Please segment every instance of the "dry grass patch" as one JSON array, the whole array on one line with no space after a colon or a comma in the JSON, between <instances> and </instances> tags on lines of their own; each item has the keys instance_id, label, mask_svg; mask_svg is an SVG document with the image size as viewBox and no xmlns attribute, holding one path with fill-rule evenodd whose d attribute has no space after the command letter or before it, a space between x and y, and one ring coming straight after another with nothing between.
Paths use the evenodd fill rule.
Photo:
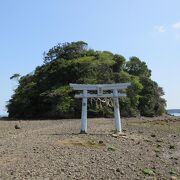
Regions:
<instances>
[{"instance_id":1,"label":"dry grass patch","mask_svg":"<svg viewBox=\"0 0 180 180\"><path fill-rule=\"evenodd\" d=\"M95 139L87 138L89 137L84 138L80 137L71 137L73 138L69 138L62 140L58 141L58 144L65 146L80 146L90 148L100 148L106 146L106 144L102 141L101 140L99 141Z\"/></svg>"}]
</instances>

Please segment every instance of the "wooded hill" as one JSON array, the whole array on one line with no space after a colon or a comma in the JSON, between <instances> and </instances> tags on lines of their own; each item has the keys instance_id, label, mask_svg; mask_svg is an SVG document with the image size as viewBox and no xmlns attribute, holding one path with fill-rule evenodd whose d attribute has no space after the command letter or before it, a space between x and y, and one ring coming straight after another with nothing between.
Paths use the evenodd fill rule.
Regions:
<instances>
[{"instance_id":1,"label":"wooded hill","mask_svg":"<svg viewBox=\"0 0 180 180\"><path fill-rule=\"evenodd\" d=\"M59 44L51 49L46 53L44 53L44 64L36 68L34 72L21 77L18 80L18 86L15 90L7 106L9 117L14 118L73 118L80 117L81 113L81 99L74 99L74 91L69 87L69 83L93 84L104 83L116 83L131 82L132 85L126 90L127 96L120 99L121 115L124 116L158 116L165 112L166 101L161 97L164 93L163 90L155 81L151 80L151 71L143 61L136 57L132 57L127 61L122 55L114 54L108 51L98 51L88 48L88 44L82 41ZM110 117L113 115L113 107L107 106L100 101L97 101L89 99L88 108L88 116L91 117L101 117L99 116ZM18 73L10 78L12 79L18 77Z\"/></svg>"}]
</instances>

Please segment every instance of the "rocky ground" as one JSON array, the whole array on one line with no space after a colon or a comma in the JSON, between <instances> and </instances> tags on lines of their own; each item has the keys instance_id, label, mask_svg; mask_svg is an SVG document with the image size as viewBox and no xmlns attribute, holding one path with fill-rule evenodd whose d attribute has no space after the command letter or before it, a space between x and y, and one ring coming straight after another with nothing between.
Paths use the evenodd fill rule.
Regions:
<instances>
[{"instance_id":1,"label":"rocky ground","mask_svg":"<svg viewBox=\"0 0 180 180\"><path fill-rule=\"evenodd\" d=\"M112 133L114 128L113 119L88 119L88 135L79 134L80 128L80 120L65 120L21 121L20 123L16 121L0 121L0 180L17 179L35 179L39 180L61 179L88 179L120 179L124 180L133 179L180 179L180 120L175 118L165 117L167 118L157 118L151 119L145 118L137 119L133 118L127 119L123 118L123 129L124 135L118 136Z\"/></svg>"}]
</instances>

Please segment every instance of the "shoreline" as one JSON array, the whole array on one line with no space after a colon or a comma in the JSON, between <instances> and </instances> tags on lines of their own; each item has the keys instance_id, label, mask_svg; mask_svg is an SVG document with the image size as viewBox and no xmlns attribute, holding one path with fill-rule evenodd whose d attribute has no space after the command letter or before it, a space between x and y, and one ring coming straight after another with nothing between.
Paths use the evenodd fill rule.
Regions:
<instances>
[{"instance_id":1,"label":"shoreline","mask_svg":"<svg viewBox=\"0 0 180 180\"><path fill-rule=\"evenodd\" d=\"M167 114L165 115L153 117L147 117L143 116L137 117L121 117L122 120L129 120L127 121L136 120L140 120L144 121L142 120L149 121L157 121L162 120L160 121L166 120L170 120L168 121L175 120L180 120L180 116L175 116L171 115ZM76 118L68 119L64 118L60 119L60 118L55 119L55 118L53 119L49 118L45 119L45 118L40 119L42 118L27 119L17 118L19 119L14 118L2 117L1 116L0 121L10 121L8 122L15 121L62 121L66 120L67 121L72 121L70 120L78 121L82 119L80 118ZM88 120L93 119L114 119L114 117L110 118L100 117L92 117L94 118L90 117L92 118L87 118Z\"/></svg>"}]
</instances>

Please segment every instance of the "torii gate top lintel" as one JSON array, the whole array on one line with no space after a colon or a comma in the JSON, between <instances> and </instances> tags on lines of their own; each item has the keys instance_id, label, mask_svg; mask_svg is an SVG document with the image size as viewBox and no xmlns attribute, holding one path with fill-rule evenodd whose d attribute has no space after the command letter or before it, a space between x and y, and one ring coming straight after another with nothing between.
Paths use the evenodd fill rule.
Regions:
<instances>
[{"instance_id":1,"label":"torii gate top lintel","mask_svg":"<svg viewBox=\"0 0 180 180\"><path fill-rule=\"evenodd\" d=\"M120 89L124 89L131 85L131 83L124 83L108 84L76 84L70 83L70 87L71 87L75 90L97 90L98 88L102 88L104 90L109 90Z\"/></svg>"}]
</instances>

